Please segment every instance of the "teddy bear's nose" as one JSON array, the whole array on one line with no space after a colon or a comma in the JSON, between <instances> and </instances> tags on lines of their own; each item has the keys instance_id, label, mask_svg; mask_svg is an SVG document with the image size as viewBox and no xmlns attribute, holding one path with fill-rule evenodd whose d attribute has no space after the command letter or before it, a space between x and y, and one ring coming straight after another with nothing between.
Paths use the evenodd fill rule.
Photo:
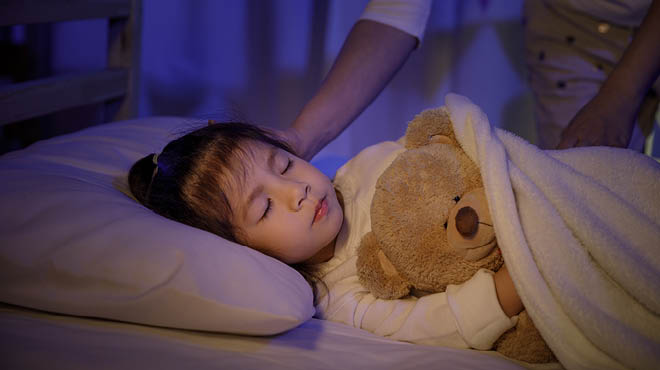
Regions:
<instances>
[{"instance_id":1,"label":"teddy bear's nose","mask_svg":"<svg viewBox=\"0 0 660 370\"><path fill-rule=\"evenodd\" d=\"M476 211L472 208L467 206L460 209L457 213L455 219L456 223L456 227L459 233L464 237L469 237L473 235L477 232L478 224L479 220Z\"/></svg>"}]
</instances>

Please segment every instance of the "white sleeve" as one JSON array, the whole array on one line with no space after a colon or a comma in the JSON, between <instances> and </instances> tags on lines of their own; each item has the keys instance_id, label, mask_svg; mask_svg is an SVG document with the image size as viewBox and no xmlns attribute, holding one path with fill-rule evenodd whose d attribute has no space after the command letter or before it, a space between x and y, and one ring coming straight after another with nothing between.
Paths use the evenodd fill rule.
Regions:
<instances>
[{"instance_id":1,"label":"white sleeve","mask_svg":"<svg viewBox=\"0 0 660 370\"><path fill-rule=\"evenodd\" d=\"M447 287L447 299L458 325L458 329L461 335L472 348L485 350L490 349L495 341L505 332L517 323L517 316L510 318L504 313L497 297L492 270L480 269L471 279L459 286L451 285Z\"/></svg>"},{"instance_id":2,"label":"white sleeve","mask_svg":"<svg viewBox=\"0 0 660 370\"><path fill-rule=\"evenodd\" d=\"M430 13L431 9L431 0L370 0L364 11L359 19L366 19L385 24L398 29L411 35L418 39L418 45L421 43Z\"/></svg>"},{"instance_id":3,"label":"white sleeve","mask_svg":"<svg viewBox=\"0 0 660 370\"><path fill-rule=\"evenodd\" d=\"M496 295L492 272L482 269L466 282L460 285L450 285L445 293L437 293L418 298L412 297L395 300L385 300L376 298L361 285L356 276L346 277L330 286L329 302L327 294L322 299L324 308L318 317L344 323L396 340L429 345L439 345L460 348L490 349L497 338L507 330L515 325L517 318L509 318L502 310Z\"/></svg>"}]
</instances>

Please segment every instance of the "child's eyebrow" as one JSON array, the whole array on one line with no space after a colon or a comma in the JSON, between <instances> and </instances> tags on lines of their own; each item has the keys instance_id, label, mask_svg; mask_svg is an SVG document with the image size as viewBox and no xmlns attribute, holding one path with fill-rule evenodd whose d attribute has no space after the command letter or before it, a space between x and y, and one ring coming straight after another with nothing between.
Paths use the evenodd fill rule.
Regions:
<instances>
[{"instance_id":1,"label":"child's eyebrow","mask_svg":"<svg viewBox=\"0 0 660 370\"><path fill-rule=\"evenodd\" d=\"M250 208L253 201L262 193L264 188L263 184L259 184L251 191L247 199L246 204L244 215L245 219L247 215L247 212ZM271 147L268 152L267 165L270 170L274 167L275 158L277 154L277 148Z\"/></svg>"}]
</instances>

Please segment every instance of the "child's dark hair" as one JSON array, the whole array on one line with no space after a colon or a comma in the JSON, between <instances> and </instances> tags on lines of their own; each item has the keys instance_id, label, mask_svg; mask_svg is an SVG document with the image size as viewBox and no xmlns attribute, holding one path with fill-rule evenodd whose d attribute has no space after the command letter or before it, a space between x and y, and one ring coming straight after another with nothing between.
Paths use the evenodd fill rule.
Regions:
<instances>
[{"instance_id":1,"label":"child's dark hair","mask_svg":"<svg viewBox=\"0 0 660 370\"><path fill-rule=\"evenodd\" d=\"M208 231L229 240L237 242L236 230L231 223L232 211L225 193L225 184L221 183L223 175L235 168L238 154L247 141L255 141L269 144L295 154L289 146L258 127L242 123L230 122L209 125L191 132L168 143L154 161L155 154L148 155L136 162L129 172L129 183L131 191L138 201L158 214L176 221Z\"/></svg>"},{"instance_id":2,"label":"child's dark hair","mask_svg":"<svg viewBox=\"0 0 660 370\"><path fill-rule=\"evenodd\" d=\"M128 181L132 193L140 203L162 216L215 234L233 242L238 242L238 232L232 223L232 210L226 194L227 187L222 175L230 172L234 169L246 142L251 141L269 144L296 155L289 145L268 132L253 125L235 122L212 124L198 129L168 143L160 154L150 154L135 162L129 172ZM316 296L315 278L307 266L294 265L311 285Z\"/></svg>"}]
</instances>

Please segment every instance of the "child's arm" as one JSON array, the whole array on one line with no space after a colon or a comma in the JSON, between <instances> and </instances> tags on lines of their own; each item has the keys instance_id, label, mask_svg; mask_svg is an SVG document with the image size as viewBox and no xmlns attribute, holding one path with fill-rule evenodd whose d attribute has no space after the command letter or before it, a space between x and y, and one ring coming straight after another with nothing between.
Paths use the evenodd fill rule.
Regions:
<instances>
[{"instance_id":1,"label":"child's arm","mask_svg":"<svg viewBox=\"0 0 660 370\"><path fill-rule=\"evenodd\" d=\"M495 274L493 278L495 285L498 300L502 309L507 316L511 317L516 315L521 312L524 307L521 300L516 291L506 265L503 265Z\"/></svg>"},{"instance_id":2,"label":"child's arm","mask_svg":"<svg viewBox=\"0 0 660 370\"><path fill-rule=\"evenodd\" d=\"M506 331L515 325L516 321L503 312L497 297L493 273L482 269L466 282L460 285L449 285L446 292L426 295L418 299L413 297L394 300L387 300L376 298L359 283L357 276L347 276L344 271L336 282L330 275L323 279L330 291L331 300L327 301L328 295L322 296L317 307L318 317L351 325L391 339L429 345L439 345L463 348L490 349L495 341Z\"/></svg>"}]
</instances>

